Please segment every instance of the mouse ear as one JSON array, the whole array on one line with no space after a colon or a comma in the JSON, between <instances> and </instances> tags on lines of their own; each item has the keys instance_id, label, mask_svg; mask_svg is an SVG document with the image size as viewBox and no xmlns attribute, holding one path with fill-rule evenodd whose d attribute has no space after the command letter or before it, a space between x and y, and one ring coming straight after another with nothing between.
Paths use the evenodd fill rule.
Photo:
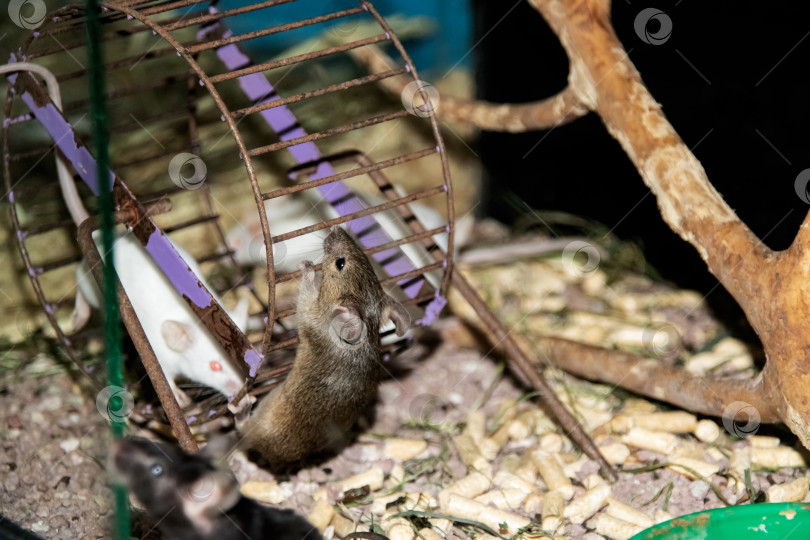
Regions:
<instances>
[{"instance_id":1,"label":"mouse ear","mask_svg":"<svg viewBox=\"0 0 810 540\"><path fill-rule=\"evenodd\" d=\"M240 492L239 485L231 471L214 470L206 473L189 486L187 492L183 493L182 510L186 517L200 530L207 532L213 529L213 523L219 516L221 512L226 512L235 506L242 496Z\"/></svg>"},{"instance_id":2,"label":"mouse ear","mask_svg":"<svg viewBox=\"0 0 810 540\"><path fill-rule=\"evenodd\" d=\"M178 321L170 320L166 320L161 325L161 334L167 346L173 351L182 353L190 349L195 340L195 331L193 326Z\"/></svg>"},{"instance_id":3,"label":"mouse ear","mask_svg":"<svg viewBox=\"0 0 810 540\"><path fill-rule=\"evenodd\" d=\"M388 298L382 313L381 323L385 323L386 320L390 320L395 324L397 336L401 337L409 330L411 323L411 317L403 305L389 297Z\"/></svg>"}]
</instances>

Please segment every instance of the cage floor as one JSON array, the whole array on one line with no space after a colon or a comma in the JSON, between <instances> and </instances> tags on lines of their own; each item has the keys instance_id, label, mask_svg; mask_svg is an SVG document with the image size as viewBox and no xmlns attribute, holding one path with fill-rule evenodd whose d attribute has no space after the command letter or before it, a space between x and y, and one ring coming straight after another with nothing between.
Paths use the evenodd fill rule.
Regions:
<instances>
[{"instance_id":1,"label":"cage floor","mask_svg":"<svg viewBox=\"0 0 810 540\"><path fill-rule=\"evenodd\" d=\"M598 470L595 462L582 458L555 426L501 370L489 345L482 345L459 319L450 316L436 324L433 344L413 349L391 369L391 378L382 384L374 414L362 435L339 455L286 478L276 479L239 454L230 463L242 485L250 482L253 496L310 514L318 497L325 496L336 516L331 522L339 533L385 523L383 512L420 510L427 503L431 512L451 513L439 503L441 490L468 473L457 445L459 434L473 433L471 410L485 421L485 437L501 443L477 466L496 476L507 471L532 480L537 495L545 495L549 488L526 457L539 448L556 455L570 479L574 501L583 496ZM94 403L50 358L41 354L24 369L4 373L0 382L0 486L7 502L3 510L9 518L47 538L102 538L110 516L110 498L103 469L108 430ZM550 368L546 373L560 398L575 405L598 445L627 449L626 456L613 456L623 469L619 481L610 486L610 497L656 520L729 504L747 504L748 493L743 484L732 480L739 472L739 455L762 456L769 452L799 460L791 467L772 468L751 461L751 488L755 497L775 497L772 487L807 479L806 453L798 451L794 436L778 428L761 425L756 438L739 440L729 436L718 419L719 439L705 444L691 432L670 434L681 454L715 467L716 471L698 480L666 464L678 459L630 444L625 425L631 419L668 410L659 404L570 377ZM646 298L660 301L643 309L664 310L677 320L678 299L694 300L694 293L671 290L665 285L631 274L607 286L642 307ZM536 516L543 504L531 505L504 486L493 486L483 494L468 493L527 521ZM693 313L683 334L687 348L699 347L725 331L703 306ZM340 502L343 479L376 470L386 479L359 500ZM611 513L612 501L579 523L569 522L556 532L558 537L596 539L605 537L595 532L600 518ZM556 323L560 330L594 337L594 320L570 313L557 315L573 324ZM561 269L552 261L514 264L493 272L531 272L548 278ZM460 524L448 531L447 538L489 538L478 528ZM599 278L586 285L591 301L613 298ZM717 370L743 370L753 361L742 352ZM484 288L492 269L471 272L470 278ZM582 295L570 310L582 313L588 308ZM555 308L552 300L534 308L533 315ZM147 524L139 536L157 539ZM521 429L520 419L530 418L531 429ZM447 524L439 519L427 521L437 529ZM686 363L706 358L689 352ZM392 437L405 438L410 443L392 442ZM581 294L580 283L574 283L574 294ZM512 322L517 332L524 332L516 320ZM422 494L402 500L403 493ZM508 436L497 435L505 425ZM405 483L396 481L404 473Z\"/></svg>"}]
</instances>

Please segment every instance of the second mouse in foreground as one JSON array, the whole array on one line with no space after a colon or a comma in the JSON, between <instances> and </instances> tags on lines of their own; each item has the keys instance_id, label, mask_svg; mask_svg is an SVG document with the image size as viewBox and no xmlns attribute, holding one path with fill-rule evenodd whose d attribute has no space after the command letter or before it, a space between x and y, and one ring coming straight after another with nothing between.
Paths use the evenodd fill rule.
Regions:
<instances>
[{"instance_id":1,"label":"second mouse in foreground","mask_svg":"<svg viewBox=\"0 0 810 540\"><path fill-rule=\"evenodd\" d=\"M223 459L233 442L229 437L214 438L197 455L187 455L177 447L140 438L127 438L114 442L111 461L114 477L129 489L161 531L167 540L262 540L269 537L278 540L320 540L321 536L311 524L291 510L268 507L241 495L239 485L231 470L214 467L214 460Z\"/></svg>"},{"instance_id":2,"label":"second mouse in foreground","mask_svg":"<svg viewBox=\"0 0 810 540\"><path fill-rule=\"evenodd\" d=\"M348 441L350 429L362 413L374 400L379 382L384 372L381 361L380 326L389 320L394 321L397 335L402 336L410 328L410 316L405 308L384 292L365 253L343 229L334 226L325 240L321 282L317 282L313 264L309 261L301 262L302 276L297 305L299 344L293 367L285 382L261 401L252 416L240 427L247 446L258 451L274 466L297 463L313 453L338 449Z\"/></svg>"}]
</instances>

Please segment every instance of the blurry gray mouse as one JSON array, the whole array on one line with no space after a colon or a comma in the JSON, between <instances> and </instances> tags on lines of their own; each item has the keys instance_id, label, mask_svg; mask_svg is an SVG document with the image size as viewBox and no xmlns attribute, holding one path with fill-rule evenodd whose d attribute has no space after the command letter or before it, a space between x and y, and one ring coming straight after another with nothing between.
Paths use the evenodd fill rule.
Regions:
<instances>
[{"instance_id":1,"label":"blurry gray mouse","mask_svg":"<svg viewBox=\"0 0 810 540\"><path fill-rule=\"evenodd\" d=\"M397 335L402 336L410 328L410 315L404 307L384 292L365 253L342 228L334 225L324 242L324 254L320 284L316 278L313 262L307 261L300 263L302 274L297 306L299 343L293 367L285 382L261 401L252 415L239 426L247 446L258 451L275 467L294 464L315 453L335 450L344 445L351 427L376 396L378 384L384 372L381 362L380 325L390 320L395 324Z\"/></svg>"},{"instance_id":2,"label":"blurry gray mouse","mask_svg":"<svg viewBox=\"0 0 810 540\"><path fill-rule=\"evenodd\" d=\"M224 458L234 441L226 436L212 439L197 455L186 454L177 447L140 438L126 438L114 442L111 462L114 475L139 501L167 539L204 540L258 540L268 538L279 540L321 540L321 535L308 521L291 510L267 507L241 495L238 483L231 471L215 467L212 461Z\"/></svg>"}]
</instances>

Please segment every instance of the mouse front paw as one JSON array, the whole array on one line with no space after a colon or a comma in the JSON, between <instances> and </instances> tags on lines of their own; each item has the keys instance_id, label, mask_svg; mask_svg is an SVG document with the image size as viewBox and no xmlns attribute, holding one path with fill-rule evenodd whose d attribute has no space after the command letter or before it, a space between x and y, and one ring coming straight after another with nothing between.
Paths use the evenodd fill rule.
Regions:
<instances>
[{"instance_id":1,"label":"mouse front paw","mask_svg":"<svg viewBox=\"0 0 810 540\"><path fill-rule=\"evenodd\" d=\"M245 421L251 409L252 405L256 402L256 397L249 395L244 396L237 404L233 401L229 402L227 406L228 410L234 415L237 425Z\"/></svg>"},{"instance_id":2,"label":"mouse front paw","mask_svg":"<svg viewBox=\"0 0 810 540\"><path fill-rule=\"evenodd\" d=\"M302 275L302 279L306 282L313 283L315 278L314 262L305 260L298 263L298 269L301 270Z\"/></svg>"}]
</instances>

